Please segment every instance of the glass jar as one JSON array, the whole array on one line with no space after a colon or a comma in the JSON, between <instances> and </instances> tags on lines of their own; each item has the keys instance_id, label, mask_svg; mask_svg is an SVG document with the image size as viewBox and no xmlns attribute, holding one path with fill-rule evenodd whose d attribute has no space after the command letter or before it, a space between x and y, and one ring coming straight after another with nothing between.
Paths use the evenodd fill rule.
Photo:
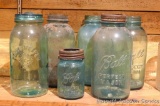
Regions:
<instances>
[{"instance_id":1,"label":"glass jar","mask_svg":"<svg viewBox=\"0 0 160 106\"><path fill-rule=\"evenodd\" d=\"M131 73L131 89L138 89L142 88L144 84L145 70L146 62L147 46L147 35L144 30L141 26L141 17L139 16L129 16L131 17L127 17L127 20L126 25L128 29L129 30L133 40L133 44L132 57L132 64L131 68L132 66Z\"/></svg>"},{"instance_id":2,"label":"glass jar","mask_svg":"<svg viewBox=\"0 0 160 106\"><path fill-rule=\"evenodd\" d=\"M13 95L21 97L35 97L43 95L47 93L48 87L47 79L48 73L48 61L47 38L45 30L42 25L43 19L42 15L40 14L27 13L23 14L16 14L15 16L15 20L16 24L14 28L11 33L10 40L10 68L11 86L11 90Z\"/></svg>"},{"instance_id":3,"label":"glass jar","mask_svg":"<svg viewBox=\"0 0 160 106\"><path fill-rule=\"evenodd\" d=\"M91 53L92 55L91 48L91 44L90 44L92 36L94 35L96 31L101 25L100 20L100 16L94 16L86 15L85 18L84 24L80 29L78 33L78 47L84 50L85 60L84 59L85 63L85 84L87 85L91 85L91 73L93 69L91 68L93 67L92 64Z\"/></svg>"},{"instance_id":4,"label":"glass jar","mask_svg":"<svg viewBox=\"0 0 160 106\"><path fill-rule=\"evenodd\" d=\"M68 17L64 15L60 14L50 14L52 15L48 15L48 24L47 24L44 26L47 32L48 38L48 51L49 71L48 75L49 74L48 82L50 87L56 87L57 85L57 73L58 57L59 51L60 49L69 48L74 48L75 46L75 39L73 30L68 23Z\"/></svg>"},{"instance_id":5,"label":"glass jar","mask_svg":"<svg viewBox=\"0 0 160 106\"><path fill-rule=\"evenodd\" d=\"M132 39L127 28L126 29L125 24L126 16L122 15L106 14L102 14L101 17L101 21L102 27L98 29L93 37L93 55L94 69L92 75L92 80L91 85L92 95L100 99L114 99L118 100L120 99L124 99L128 97L130 92L131 64L132 44Z\"/></svg>"},{"instance_id":6,"label":"glass jar","mask_svg":"<svg viewBox=\"0 0 160 106\"><path fill-rule=\"evenodd\" d=\"M60 60L58 66L58 93L59 97L67 99L77 99L83 97L84 93L84 63L83 58L84 60L84 54L82 49L63 49L59 51L59 58Z\"/></svg>"}]
</instances>

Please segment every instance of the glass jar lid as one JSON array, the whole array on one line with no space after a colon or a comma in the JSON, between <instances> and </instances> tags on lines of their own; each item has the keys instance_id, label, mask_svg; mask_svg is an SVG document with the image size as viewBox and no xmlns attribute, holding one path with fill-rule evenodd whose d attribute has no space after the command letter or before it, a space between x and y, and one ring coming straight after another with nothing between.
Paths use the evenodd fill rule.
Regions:
<instances>
[{"instance_id":1,"label":"glass jar lid","mask_svg":"<svg viewBox=\"0 0 160 106\"><path fill-rule=\"evenodd\" d=\"M140 23L141 21L141 17L139 16L128 16L127 19L127 23Z\"/></svg>"},{"instance_id":2,"label":"glass jar lid","mask_svg":"<svg viewBox=\"0 0 160 106\"><path fill-rule=\"evenodd\" d=\"M101 14L101 21L104 22L115 22L122 23L126 22L126 16L122 14Z\"/></svg>"},{"instance_id":3,"label":"glass jar lid","mask_svg":"<svg viewBox=\"0 0 160 106\"><path fill-rule=\"evenodd\" d=\"M30 21L43 22L43 15L41 14L35 14L31 12L27 12L23 14L15 14L15 22L26 21Z\"/></svg>"},{"instance_id":4,"label":"glass jar lid","mask_svg":"<svg viewBox=\"0 0 160 106\"><path fill-rule=\"evenodd\" d=\"M85 22L100 22L101 18L100 16L96 15L85 15Z\"/></svg>"},{"instance_id":5,"label":"glass jar lid","mask_svg":"<svg viewBox=\"0 0 160 106\"><path fill-rule=\"evenodd\" d=\"M68 49L63 49L59 50L59 57L60 59L71 60L77 60L84 59L84 50L82 49L77 49L79 48L75 49L70 48Z\"/></svg>"},{"instance_id":6,"label":"glass jar lid","mask_svg":"<svg viewBox=\"0 0 160 106\"><path fill-rule=\"evenodd\" d=\"M46 20L51 21L61 21L68 22L68 17L66 15L62 14L50 14L49 16L48 14L48 19Z\"/></svg>"}]
</instances>

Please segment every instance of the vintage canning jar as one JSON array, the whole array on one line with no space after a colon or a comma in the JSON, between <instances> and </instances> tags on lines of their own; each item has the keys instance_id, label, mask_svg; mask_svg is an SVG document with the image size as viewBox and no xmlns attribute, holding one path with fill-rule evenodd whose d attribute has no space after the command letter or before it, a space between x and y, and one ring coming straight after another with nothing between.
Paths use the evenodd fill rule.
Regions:
<instances>
[{"instance_id":1,"label":"vintage canning jar","mask_svg":"<svg viewBox=\"0 0 160 106\"><path fill-rule=\"evenodd\" d=\"M92 36L94 35L97 29L101 26L100 19L101 19L100 16L98 16L86 15L85 18L84 24L80 29L78 33L78 46L79 48L84 49L85 61L84 59L85 63L85 84L87 85L91 85L91 73L93 70L91 55L92 54L91 50L91 46L93 45L90 44Z\"/></svg>"},{"instance_id":2,"label":"vintage canning jar","mask_svg":"<svg viewBox=\"0 0 160 106\"><path fill-rule=\"evenodd\" d=\"M66 15L60 14L51 14L49 15L48 16L48 24L47 24L44 26L47 32L48 38L48 53L49 69L49 76L48 80L49 86L54 87L58 86L57 85L57 72L58 58L58 54L60 49L69 48L74 48L75 46L75 41L74 32L73 30L68 23L68 17Z\"/></svg>"},{"instance_id":3,"label":"vintage canning jar","mask_svg":"<svg viewBox=\"0 0 160 106\"><path fill-rule=\"evenodd\" d=\"M94 69L92 74L92 78L91 87L93 96L100 99L124 99L128 97L130 92L131 64L132 44L132 39L127 28L125 26L126 16L122 15L106 14L102 14L101 17L101 21L102 27L98 29L94 36L93 37L93 55Z\"/></svg>"},{"instance_id":4,"label":"vintage canning jar","mask_svg":"<svg viewBox=\"0 0 160 106\"><path fill-rule=\"evenodd\" d=\"M60 59L58 66L58 88L58 94L61 98L70 99L77 99L83 97L84 93L84 60L84 54L82 49L63 49L59 51L59 61Z\"/></svg>"},{"instance_id":5,"label":"vintage canning jar","mask_svg":"<svg viewBox=\"0 0 160 106\"><path fill-rule=\"evenodd\" d=\"M138 89L142 88L144 84L145 70L146 61L147 47L147 34L146 34L144 29L141 26L141 17L139 16L131 16L127 17L127 20L126 25L128 29L129 30L133 40L133 44L132 57L132 64L131 68L132 66L131 73L131 89Z\"/></svg>"},{"instance_id":6,"label":"vintage canning jar","mask_svg":"<svg viewBox=\"0 0 160 106\"><path fill-rule=\"evenodd\" d=\"M21 97L35 97L43 95L47 93L48 87L47 79L48 71L48 64L47 66L48 61L47 38L45 30L42 25L43 21L43 18L41 14L26 13L24 14L16 14L15 16L15 20L16 24L11 33L10 40L10 68L11 86L11 90L13 95Z\"/></svg>"}]
</instances>

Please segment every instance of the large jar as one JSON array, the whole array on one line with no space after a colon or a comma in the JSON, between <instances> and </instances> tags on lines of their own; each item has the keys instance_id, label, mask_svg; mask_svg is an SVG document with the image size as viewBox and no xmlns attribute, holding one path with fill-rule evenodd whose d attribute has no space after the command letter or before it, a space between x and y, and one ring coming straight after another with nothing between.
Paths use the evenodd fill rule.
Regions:
<instances>
[{"instance_id":1,"label":"large jar","mask_svg":"<svg viewBox=\"0 0 160 106\"><path fill-rule=\"evenodd\" d=\"M97 29L101 26L100 21L100 16L94 16L86 15L85 18L84 24L80 29L78 33L78 46L79 48L84 49L85 61L85 84L87 85L91 85L91 73L93 70L92 62L92 58L91 53L92 55L91 48L91 39L92 37L95 33Z\"/></svg>"},{"instance_id":2,"label":"large jar","mask_svg":"<svg viewBox=\"0 0 160 106\"><path fill-rule=\"evenodd\" d=\"M84 93L84 63L83 58L84 60L84 54L82 49L63 49L59 51L59 58L60 60L58 66L58 94L61 98L70 99L77 99L83 97Z\"/></svg>"},{"instance_id":3,"label":"large jar","mask_svg":"<svg viewBox=\"0 0 160 106\"><path fill-rule=\"evenodd\" d=\"M48 87L47 79L48 73L48 64L47 66L48 60L47 39L46 33L45 30L42 25L43 19L41 14L26 13L24 14L16 14L15 16L15 20L16 24L14 28L11 33L10 40L10 68L11 86L11 90L13 95L21 97L35 97L43 95L47 93Z\"/></svg>"},{"instance_id":4,"label":"large jar","mask_svg":"<svg viewBox=\"0 0 160 106\"><path fill-rule=\"evenodd\" d=\"M48 82L50 87L56 87L57 85L57 73L58 57L59 51L60 49L69 48L74 48L75 46L75 41L74 32L73 30L68 23L68 17L64 15L60 14L51 14L53 15L48 15L48 24L47 24L44 26L47 32L48 38L48 55L49 67L49 71L48 76L49 74Z\"/></svg>"},{"instance_id":5,"label":"large jar","mask_svg":"<svg viewBox=\"0 0 160 106\"><path fill-rule=\"evenodd\" d=\"M130 92L131 64L132 44L132 39L127 28L126 29L125 24L126 16L122 15L102 14L101 17L101 21L102 27L98 29L94 36L93 37L93 55L94 69L92 74L92 78L91 87L93 96L100 99L124 99L128 97Z\"/></svg>"},{"instance_id":6,"label":"large jar","mask_svg":"<svg viewBox=\"0 0 160 106\"><path fill-rule=\"evenodd\" d=\"M132 66L131 73L131 89L138 89L142 88L144 84L145 70L146 61L147 47L147 35L144 30L141 26L141 17L139 16L129 16L131 17L127 17L127 21L126 25L129 30L133 40L133 44L132 57L132 64L131 68Z\"/></svg>"}]
</instances>

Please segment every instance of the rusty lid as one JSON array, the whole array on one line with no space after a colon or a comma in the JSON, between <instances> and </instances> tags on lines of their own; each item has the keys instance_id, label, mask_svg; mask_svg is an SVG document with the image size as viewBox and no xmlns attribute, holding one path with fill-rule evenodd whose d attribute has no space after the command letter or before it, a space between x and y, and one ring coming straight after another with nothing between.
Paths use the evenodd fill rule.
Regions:
<instances>
[{"instance_id":1,"label":"rusty lid","mask_svg":"<svg viewBox=\"0 0 160 106\"><path fill-rule=\"evenodd\" d=\"M121 23L126 22L126 16L122 14L101 14L101 21L104 22L123 22Z\"/></svg>"},{"instance_id":2,"label":"rusty lid","mask_svg":"<svg viewBox=\"0 0 160 106\"><path fill-rule=\"evenodd\" d=\"M63 49L59 50L59 58L62 59L71 60L75 60L84 59L84 50L83 49L75 48L76 49L72 48L68 48L70 49Z\"/></svg>"}]
</instances>

